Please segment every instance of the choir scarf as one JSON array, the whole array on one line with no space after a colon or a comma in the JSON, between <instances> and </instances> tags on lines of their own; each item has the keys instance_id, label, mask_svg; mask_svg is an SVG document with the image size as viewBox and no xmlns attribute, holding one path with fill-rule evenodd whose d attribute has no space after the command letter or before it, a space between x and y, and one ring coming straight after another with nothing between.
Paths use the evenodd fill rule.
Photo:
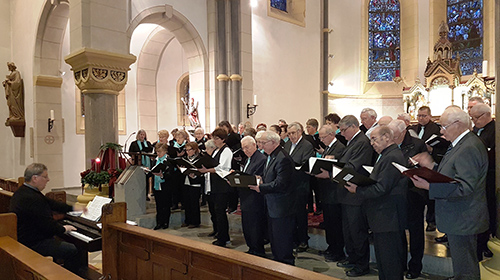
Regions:
<instances>
[{"instance_id":1,"label":"choir scarf","mask_svg":"<svg viewBox=\"0 0 500 280\"><path fill-rule=\"evenodd\" d=\"M155 175L154 178L154 190L159 191L161 190L161 183L165 182L165 180L161 178L160 177ZM156 160L157 164L159 164L163 162L166 159L167 155L165 154L164 156L160 158L158 156Z\"/></svg>"},{"instance_id":2,"label":"choir scarf","mask_svg":"<svg viewBox=\"0 0 500 280\"><path fill-rule=\"evenodd\" d=\"M149 168L150 166L150 161L148 156L142 155L142 165ZM146 148L148 147L147 141L145 139L143 143L142 142L138 140L137 142L140 150L142 151L143 149L143 144L145 149Z\"/></svg>"}]
</instances>

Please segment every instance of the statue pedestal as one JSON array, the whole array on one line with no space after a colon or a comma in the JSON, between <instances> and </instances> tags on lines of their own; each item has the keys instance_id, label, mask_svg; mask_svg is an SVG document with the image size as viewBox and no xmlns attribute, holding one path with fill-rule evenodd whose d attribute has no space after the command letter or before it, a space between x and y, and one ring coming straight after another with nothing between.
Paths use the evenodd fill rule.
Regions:
<instances>
[{"instance_id":1,"label":"statue pedestal","mask_svg":"<svg viewBox=\"0 0 500 280\"><path fill-rule=\"evenodd\" d=\"M5 123L6 126L10 126L13 133L15 137L24 137L25 135L25 124L26 126L25 120L7 120Z\"/></svg>"},{"instance_id":2,"label":"statue pedestal","mask_svg":"<svg viewBox=\"0 0 500 280\"><path fill-rule=\"evenodd\" d=\"M101 186L101 191L96 187L92 187L92 188L87 184L84 188L84 192L83 194L78 196L77 199L76 205L86 206L89 202L93 200L95 196L99 196L108 197L109 193L109 188L108 184L105 184Z\"/></svg>"},{"instance_id":3,"label":"statue pedestal","mask_svg":"<svg viewBox=\"0 0 500 280\"><path fill-rule=\"evenodd\" d=\"M500 240L497 238L492 238L488 243L488 248L492 251L494 255L491 259L484 261L480 263L481 279L486 280L500 279Z\"/></svg>"}]
</instances>

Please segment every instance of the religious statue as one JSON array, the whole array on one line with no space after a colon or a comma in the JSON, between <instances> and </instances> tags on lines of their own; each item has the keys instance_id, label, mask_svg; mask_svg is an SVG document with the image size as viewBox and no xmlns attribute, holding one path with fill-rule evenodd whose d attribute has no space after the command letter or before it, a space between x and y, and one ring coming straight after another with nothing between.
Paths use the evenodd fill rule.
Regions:
<instances>
[{"instance_id":1,"label":"religious statue","mask_svg":"<svg viewBox=\"0 0 500 280\"><path fill-rule=\"evenodd\" d=\"M181 99L185 106L186 110L191 126L195 128L200 126L200 124L198 116L198 103L197 101L195 106L195 103L194 98L191 98L189 103L187 103L185 99L182 97Z\"/></svg>"},{"instance_id":2,"label":"religious statue","mask_svg":"<svg viewBox=\"0 0 500 280\"><path fill-rule=\"evenodd\" d=\"M12 121L24 121L24 94L23 81L19 72L16 66L12 61L7 63L8 68L11 72L2 83L5 90L6 97L9 110L9 116L6 121L5 125L9 126Z\"/></svg>"}]
</instances>

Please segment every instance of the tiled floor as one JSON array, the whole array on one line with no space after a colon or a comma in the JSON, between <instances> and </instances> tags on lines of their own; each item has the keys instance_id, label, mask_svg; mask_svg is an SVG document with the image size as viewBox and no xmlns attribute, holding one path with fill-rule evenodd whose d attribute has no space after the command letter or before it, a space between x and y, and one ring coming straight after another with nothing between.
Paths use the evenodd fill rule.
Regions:
<instances>
[{"instance_id":1,"label":"tiled floor","mask_svg":"<svg viewBox=\"0 0 500 280\"><path fill-rule=\"evenodd\" d=\"M206 207L202 207L202 224L200 228L189 229L185 227L180 228L182 215L179 211L173 212L170 224L170 228L158 231L165 233L179 236L206 243L210 243L215 239L207 236L212 230L209 214ZM344 269L337 267L335 263L329 262L325 262L324 258L318 255L318 249L309 249L305 252L299 253L296 259L296 266L321 273L327 275L342 279L351 279L345 275ZM239 251L244 252L248 250L241 231L241 216L232 214L228 216L231 230L230 234L231 238L231 244L226 247ZM441 234L437 232L427 233L426 250L426 254L432 254L438 256L447 256L447 250L445 245L436 244L432 238ZM100 252L90 254L89 259L89 263L97 269L102 269L102 257ZM376 264L371 264L371 270L370 274L358 278L367 280L378 279ZM319 238L324 235L324 231L316 229L310 228L310 235L320 235ZM422 275L419 279L444 279L447 277L428 275ZM269 245L266 246L267 257L272 259L272 256Z\"/></svg>"}]
</instances>

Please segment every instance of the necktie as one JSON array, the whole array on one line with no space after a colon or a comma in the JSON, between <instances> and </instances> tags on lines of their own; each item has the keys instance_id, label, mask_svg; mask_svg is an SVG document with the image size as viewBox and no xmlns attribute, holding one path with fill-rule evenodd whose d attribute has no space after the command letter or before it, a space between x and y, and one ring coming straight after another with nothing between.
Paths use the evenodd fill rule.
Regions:
<instances>
[{"instance_id":1,"label":"necktie","mask_svg":"<svg viewBox=\"0 0 500 280\"><path fill-rule=\"evenodd\" d=\"M484 126L483 128L480 128L477 132L477 134L479 137L484 129Z\"/></svg>"},{"instance_id":2,"label":"necktie","mask_svg":"<svg viewBox=\"0 0 500 280\"><path fill-rule=\"evenodd\" d=\"M446 153L444 154L448 154L451 150L453 147L453 146L454 145L450 144L447 149Z\"/></svg>"},{"instance_id":3,"label":"necktie","mask_svg":"<svg viewBox=\"0 0 500 280\"><path fill-rule=\"evenodd\" d=\"M327 148L326 146L322 156L323 158L328 154L330 147L331 146L327 146Z\"/></svg>"},{"instance_id":4,"label":"necktie","mask_svg":"<svg viewBox=\"0 0 500 280\"><path fill-rule=\"evenodd\" d=\"M271 158L272 157L268 156L266 164L266 169L267 169Z\"/></svg>"},{"instance_id":5,"label":"necktie","mask_svg":"<svg viewBox=\"0 0 500 280\"><path fill-rule=\"evenodd\" d=\"M376 161L376 163L379 161L382 155L380 153Z\"/></svg>"},{"instance_id":6,"label":"necktie","mask_svg":"<svg viewBox=\"0 0 500 280\"><path fill-rule=\"evenodd\" d=\"M424 133L425 127L423 126L421 126L421 129L418 135L419 138L422 139Z\"/></svg>"},{"instance_id":7,"label":"necktie","mask_svg":"<svg viewBox=\"0 0 500 280\"><path fill-rule=\"evenodd\" d=\"M247 162L244 167L243 172L247 172L246 171L248 167L250 162L250 158L248 158Z\"/></svg>"}]
</instances>

